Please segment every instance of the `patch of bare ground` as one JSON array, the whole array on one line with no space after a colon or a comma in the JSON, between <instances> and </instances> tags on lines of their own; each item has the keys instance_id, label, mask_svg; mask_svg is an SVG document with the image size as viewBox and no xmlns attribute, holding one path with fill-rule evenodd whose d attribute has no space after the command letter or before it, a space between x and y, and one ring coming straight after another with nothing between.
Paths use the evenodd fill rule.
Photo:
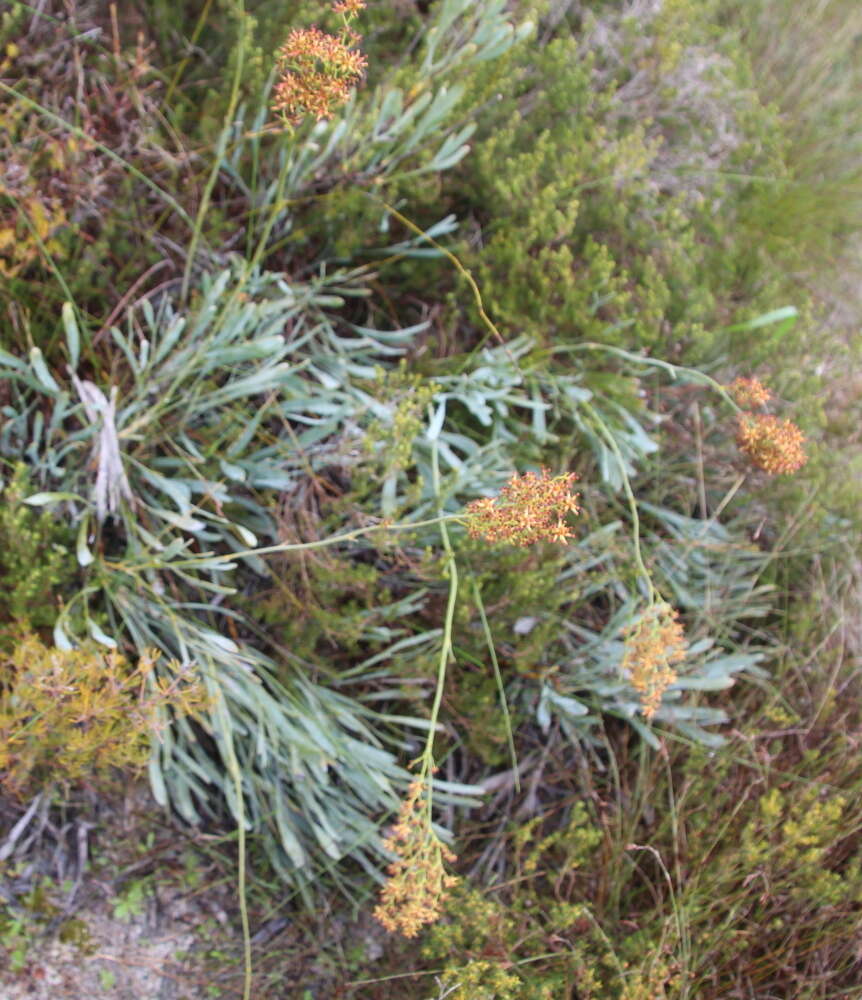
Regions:
<instances>
[{"instance_id":1,"label":"patch of bare ground","mask_svg":"<svg viewBox=\"0 0 862 1000\"><path fill-rule=\"evenodd\" d=\"M213 995L206 990L210 976L206 968L207 937L217 939L223 947L235 937L225 908L232 905L231 891L202 850L202 838L194 831L181 828L158 812L145 788L137 786L119 801L87 796L61 807L51 806L44 792L23 806L3 801L0 815L0 996L5 1000L78 1000L103 997L113 1000L190 1000Z\"/></svg>"}]
</instances>

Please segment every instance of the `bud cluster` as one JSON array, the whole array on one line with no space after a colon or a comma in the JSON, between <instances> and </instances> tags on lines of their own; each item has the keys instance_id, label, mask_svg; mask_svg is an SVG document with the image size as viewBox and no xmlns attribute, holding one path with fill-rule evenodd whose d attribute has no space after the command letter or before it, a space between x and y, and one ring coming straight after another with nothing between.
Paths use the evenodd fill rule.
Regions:
<instances>
[{"instance_id":1,"label":"bud cluster","mask_svg":"<svg viewBox=\"0 0 862 1000\"><path fill-rule=\"evenodd\" d=\"M389 932L400 931L406 938L415 937L423 926L438 919L450 889L456 884L457 878L446 873L443 862L454 863L456 857L436 836L431 826L424 781L416 780L409 785L407 797L401 806L397 820L388 839L384 841L385 848L396 855L396 860L387 868L388 878L380 892L379 903L373 912L375 917Z\"/></svg>"},{"instance_id":2,"label":"bud cluster","mask_svg":"<svg viewBox=\"0 0 862 1000\"><path fill-rule=\"evenodd\" d=\"M347 18L353 17L359 14L366 6L365 0L338 0L333 6L334 13L342 14Z\"/></svg>"},{"instance_id":3,"label":"bud cluster","mask_svg":"<svg viewBox=\"0 0 862 1000\"><path fill-rule=\"evenodd\" d=\"M539 475L530 470L522 476L514 475L496 498L484 498L473 501L466 507L470 537L525 546L544 540L565 544L574 533L565 520L566 514L579 514L578 495L571 491L577 476L573 473L551 477L547 469L542 469Z\"/></svg>"},{"instance_id":4,"label":"bud cluster","mask_svg":"<svg viewBox=\"0 0 862 1000\"><path fill-rule=\"evenodd\" d=\"M621 668L632 686L640 695L643 715L650 720L658 710L664 692L678 677L674 665L680 663L686 657L686 641L682 627L678 620L678 613L665 602L660 602L650 606L639 619L625 630L624 653Z\"/></svg>"}]
</instances>

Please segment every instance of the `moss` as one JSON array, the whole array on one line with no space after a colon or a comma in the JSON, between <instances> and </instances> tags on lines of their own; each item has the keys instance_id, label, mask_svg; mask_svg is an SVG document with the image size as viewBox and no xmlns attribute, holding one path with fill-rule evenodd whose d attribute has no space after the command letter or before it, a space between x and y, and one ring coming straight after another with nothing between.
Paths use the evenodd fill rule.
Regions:
<instances>
[{"instance_id":1,"label":"moss","mask_svg":"<svg viewBox=\"0 0 862 1000\"><path fill-rule=\"evenodd\" d=\"M89 929L85 921L78 918L70 918L60 925L57 932L58 938L62 943L71 944L80 952L85 955L92 954L96 949Z\"/></svg>"}]
</instances>

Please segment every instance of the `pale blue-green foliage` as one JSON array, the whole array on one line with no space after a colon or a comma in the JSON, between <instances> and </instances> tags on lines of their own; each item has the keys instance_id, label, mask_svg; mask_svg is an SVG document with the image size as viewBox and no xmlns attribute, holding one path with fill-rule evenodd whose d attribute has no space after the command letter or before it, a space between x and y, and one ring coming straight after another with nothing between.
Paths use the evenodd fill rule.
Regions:
<instances>
[{"instance_id":1,"label":"pale blue-green foliage","mask_svg":"<svg viewBox=\"0 0 862 1000\"><path fill-rule=\"evenodd\" d=\"M737 675L764 676L758 665L768 653L767 647L737 646L727 630L742 618L763 616L772 609L766 597L768 590L757 582L770 557L746 543L741 524L732 530L716 522L687 518L669 509L641 502L641 513L648 511L661 531L645 533L645 549L654 565L654 581L686 615L689 643L685 662L679 666L679 678L666 692L654 721L676 730L692 740L712 746L722 743L721 734L703 729L727 721L726 712L685 699L685 692L716 691L732 687ZM617 521L604 525L572 546L558 582L561 588L576 589L580 601L599 592L615 603L615 610L599 632L564 616L559 623L559 645L549 651L549 662L559 665L563 681L554 689L544 687L539 707L540 721L546 726L555 707L564 728L575 738L584 738L597 710L626 719L651 745L659 745L654 732L639 720L639 698L619 671L623 656L623 631L638 615L646 596L626 568L625 540L619 538L623 526ZM573 711L573 696L581 708Z\"/></svg>"},{"instance_id":2,"label":"pale blue-green foliage","mask_svg":"<svg viewBox=\"0 0 862 1000\"><path fill-rule=\"evenodd\" d=\"M331 312L358 288L340 277L291 286L279 274L247 275L241 263L206 282L196 310L179 314L166 299L157 310L146 305L129 320L128 332L111 331L121 357L112 375L125 391L113 417L121 465L106 475L125 474L132 500L121 502L113 518L122 525L122 552L105 555L95 493L107 458L99 446L107 417L91 425L84 408L43 366L6 356L0 359L14 388L1 443L6 454L25 453L43 490L29 499L35 505L50 505L81 526L77 550L84 588L67 603L55 627L55 641L68 647L84 630L111 647L125 634L139 650L150 647L197 668L212 696L213 708L205 727L217 751L206 748L186 720L178 720L154 748L150 773L155 794L192 821L217 807L217 789L240 817L226 766L232 751L240 763L246 818L271 841L275 861L292 880L304 885L318 868L348 854L370 867L379 851L376 818L395 805L406 778L393 753L403 741L390 724L422 730L422 720L390 719L343 693L312 683L300 662L284 684L276 681L276 665L255 646L226 637L228 620L240 617L230 606L233 572L241 561L257 575L269 572L260 556L246 550L279 541L271 510L276 492L287 493L300 476L333 460L374 402L356 383L374 374L374 364L401 350L415 331L335 330ZM296 432L272 445L268 424L290 421ZM410 611L410 602L395 602L391 618ZM54 401L48 422L42 416L46 395ZM67 322L70 350L80 331ZM376 637L401 639L401 631L379 632ZM225 747L224 711L233 748ZM90 388L110 397L110 385ZM441 793L465 793L441 783Z\"/></svg>"},{"instance_id":3,"label":"pale blue-green foliage","mask_svg":"<svg viewBox=\"0 0 862 1000\"><path fill-rule=\"evenodd\" d=\"M558 374L549 367L535 369L529 359L529 343L525 340L482 352L469 374L436 380L442 385L430 431L438 433L441 459L449 465L446 492L451 499L449 509L456 510L458 492L471 488L491 494L483 480L498 489L515 455L541 456L541 448L572 438L580 450L593 452L587 491L618 493L624 479L646 470L657 446L647 428L659 419L641 407L626 409L619 401L588 390L592 372L584 369ZM756 674L764 649L735 648L739 621L768 614L770 588L757 583L770 558L747 541L743 523L727 527L715 520L695 519L661 506L640 502L642 542L657 587L686 614L693 630L687 659L655 719L693 739L715 746L722 738L702 727L727 721L725 713L684 699L684 691L717 691L731 686L737 673ZM562 668L563 688L541 686L536 718L545 729L554 714L566 730L583 738L603 711L626 719L653 744L656 736L638 720L639 699L621 673L622 630L635 619L648 599L642 580L632 574L631 526L615 520L571 543L558 580L559 591L572 597L558 609L546 612L556 618L558 641L546 650L540 669ZM598 635L572 619L588 599L599 594L616 605L616 611ZM596 417L615 440L623 463L607 446L595 428ZM505 463L495 480L487 459L503 455ZM521 687L521 693L534 705L535 691ZM538 624L538 620L524 623L526 631ZM609 389L606 375L600 383Z\"/></svg>"},{"instance_id":4,"label":"pale blue-green foliage","mask_svg":"<svg viewBox=\"0 0 862 1000\"><path fill-rule=\"evenodd\" d=\"M109 645L125 637L197 667L213 698L205 744L187 721L177 720L154 749L150 775L156 795L192 821L224 800L240 819L228 762L235 756L242 776L243 814L268 839L275 864L299 886L346 854L370 869L381 856L375 824L396 802L407 775L396 763L399 750L415 754L424 723L399 712L388 663L425 659L439 651L442 630L415 623L426 604L428 584L407 586L363 628L361 639L384 647L325 685L311 681L326 664L302 662L287 649L276 664L259 644L227 637L231 624L249 626L230 600L239 585L257 587L270 573L256 549L281 541L274 513L279 498L288 503L308 477L334 467L351 477L372 462L364 446L372 421L395 432L397 408L374 392L379 373L405 354L424 326L382 331L344 321L343 306L369 296L369 269L320 268L318 276L301 282L236 261L207 262L193 306L143 301L110 336L117 351L110 384L93 385L50 367L36 350L27 359L0 354L10 390L0 434L0 454L27 460L40 493L30 499L79 524L76 552L85 586L67 603L54 631L57 644L70 644L86 633ZM526 337L478 351L461 366L440 369L426 419L414 432L408 461L387 470L362 514L415 522L496 492L511 474L571 447L591 476L585 489L612 499L654 460L660 419L640 399L638 358L623 373L609 372L600 357L556 367ZM247 163L261 164L265 112L251 124L238 121L220 168L252 201L275 237L291 232L293 205L323 177L354 176L391 182L451 167L467 152L472 123L458 119L459 75L475 62L493 58L530 29L508 24L503 1L442 0L424 40L422 84L407 89L397 73L372 93L355 99L340 117L279 142L275 155L286 179L280 193L272 168L246 176ZM559 583L578 590L559 614L559 640L539 668L562 665L563 686L514 684L545 727L553 714L578 739L604 710L621 715L652 737L635 717L636 697L619 673L619 629L637 615L645 595L631 575L630 527L617 520L573 544ZM709 588L729 574L733 608L744 610L760 569L756 559L727 568L742 547L736 535L718 538L719 525L679 520L669 510L646 541L661 587L710 625ZM756 661L757 653L728 653L704 636L658 718L700 739L722 716L683 699L683 691L721 687ZM599 592L613 601L614 616L598 636L571 622L580 602ZM69 306L61 316L73 370L87 342ZM418 236L382 251L420 256L439 252ZM437 546L436 528L416 528L410 546ZM427 232L436 238L454 231L455 220L448 216ZM342 543L344 554L367 553L374 540ZM463 802L471 790L441 783L441 793ZM442 474L438 490L430 473L433 441ZM726 546L726 559L714 558L716 541ZM357 680L374 687L353 697ZM389 214L379 205L385 235Z\"/></svg>"},{"instance_id":5,"label":"pale blue-green foliage","mask_svg":"<svg viewBox=\"0 0 862 1000\"><path fill-rule=\"evenodd\" d=\"M77 549L85 586L66 604L54 632L59 645L74 642L84 631L108 645L127 635L138 649L157 647L168 657L195 665L214 698L206 727L216 753L201 742L188 722L179 720L154 749L150 774L156 794L191 820L214 807L216 789L238 814L226 763L232 751L240 763L246 817L268 836L277 865L300 886L320 867L348 854L370 868L378 851L375 820L394 805L405 777L394 756L424 727L421 720L371 709L380 703L398 711L388 686L387 659L432 655L441 642L440 630L409 624L424 607L427 587L419 584L376 617L364 638L389 644L328 687L310 681L315 666L290 658L287 673L256 646L226 636L230 621L244 621L231 604L239 572L267 577L266 563L254 550L280 541L273 511L277 496L288 497L304 477L332 466L359 471L369 455L360 448L370 420L391 421L394 409L372 391L381 367L392 366L423 327L381 332L337 319L347 297L365 294L361 272L337 273L299 285L273 273L250 273L240 261L204 282L194 309L181 311L166 297L157 308L143 305L113 337L119 354L111 376L123 396L94 423L60 372L49 372L41 359L0 358L13 391L0 441L5 455L26 455L41 491L30 502L49 505L80 526ZM544 448L568 439L593 452L590 491L618 492L621 476L589 425L598 416L615 439L629 475L646 466L656 447L650 429L657 421L626 388L631 377L614 376L571 365L562 372L536 362L525 339L479 351L463 371L438 376L426 423L415 432L411 460L380 487L377 515L392 513L409 524L442 511L457 513L475 496L495 493L516 467L539 463ZM564 666L567 689L515 690L535 704L543 726L552 712L580 733L604 710L621 715L650 735L635 719L636 699L619 672L619 629L634 617L644 596L630 576L627 534L619 520L573 544L559 586L579 584L566 615L594 592L608 593L618 612L599 636L560 617L558 648L547 653ZM648 512L661 523L653 545L659 581L681 604L706 611L711 586L743 613L761 563L733 562L740 545L718 524L693 521L657 508ZM705 740L701 727L724 717L681 700L684 690L720 688L757 660L756 654L727 655L718 645L703 640L658 718ZM120 497L113 521L120 526L121 550L107 553L97 508L99 476L125 476L131 500ZM105 470L104 425L112 419L120 465ZM353 681L375 682L375 703L350 696ZM417 527L412 545L437 545L435 529ZM438 493L429 468L434 441L443 475ZM81 334L67 316L66 331L72 357ZM111 384L88 389L113 399ZM225 712L233 747L225 747ZM462 802L467 788L447 790Z\"/></svg>"}]
</instances>

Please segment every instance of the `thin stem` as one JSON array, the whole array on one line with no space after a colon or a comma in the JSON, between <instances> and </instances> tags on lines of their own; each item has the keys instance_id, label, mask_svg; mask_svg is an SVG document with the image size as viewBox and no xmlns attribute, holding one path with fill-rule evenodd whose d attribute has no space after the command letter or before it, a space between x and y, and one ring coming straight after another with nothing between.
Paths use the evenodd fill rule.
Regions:
<instances>
[{"instance_id":1,"label":"thin stem","mask_svg":"<svg viewBox=\"0 0 862 1000\"><path fill-rule=\"evenodd\" d=\"M738 412L743 412L724 386L707 374L698 370L684 366L679 366L663 360L633 353L617 347L593 342L583 342L572 345L560 345L547 349L546 354L574 353L583 350L591 350L604 352L618 356L626 360L661 369L667 372L675 379L681 375L686 375L696 381L708 386L718 393L725 402Z\"/></svg>"},{"instance_id":2,"label":"thin stem","mask_svg":"<svg viewBox=\"0 0 862 1000\"><path fill-rule=\"evenodd\" d=\"M437 722L441 705L448 662L454 658L452 643L452 636L458 587L458 577L457 566L446 523L449 518L441 513L440 498L440 480L437 441L432 442L431 457L433 488L438 507L438 522L446 558L446 566L449 578L449 590L434 700L430 714L428 734L421 760L420 780L427 782L427 804L429 823L431 822L433 790L430 778L434 768L433 747Z\"/></svg>"},{"instance_id":3,"label":"thin stem","mask_svg":"<svg viewBox=\"0 0 862 1000\"><path fill-rule=\"evenodd\" d=\"M478 608L488 649L490 654L505 724L508 747L513 769L515 791L520 792L520 784L519 771L511 721L502 677L493 640L480 591L476 578L472 575L471 580L474 599Z\"/></svg>"},{"instance_id":4,"label":"thin stem","mask_svg":"<svg viewBox=\"0 0 862 1000\"><path fill-rule=\"evenodd\" d=\"M169 107L171 98L190 60L190 56L186 55L182 60L176 70L173 77L170 82L162 102L165 107ZM207 19L212 2L212 0L206 0L205 4L196 24L188 44L189 49L192 49L196 44L202 30Z\"/></svg>"},{"instance_id":5,"label":"thin stem","mask_svg":"<svg viewBox=\"0 0 862 1000\"><path fill-rule=\"evenodd\" d=\"M489 334L494 336L504 348L506 343L500 331L485 311L483 299L479 288L471 273L461 262L457 256L425 232L416 224L385 201L372 193L367 191L361 191L365 196L377 202L413 233L430 244L449 260L468 284L472 292L480 318L488 331L468 356L461 370L463 372L477 352L483 347L487 340Z\"/></svg>"},{"instance_id":6,"label":"thin stem","mask_svg":"<svg viewBox=\"0 0 862 1000\"><path fill-rule=\"evenodd\" d=\"M599 432L611 449L619 464L624 489L628 502L632 520L633 546L636 565L647 587L647 595L650 601L659 596L643 559L640 538L640 522L637 504L626 469L624 459L616 441L605 423L593 407L587 402L580 403L588 414Z\"/></svg>"},{"instance_id":7,"label":"thin stem","mask_svg":"<svg viewBox=\"0 0 862 1000\"><path fill-rule=\"evenodd\" d=\"M239 26L239 33L236 62L228 105L214 160L194 222L191 241L188 249L181 287L180 298L182 302L186 301L193 266L211 196L220 171L239 98L239 92L242 74L247 36L247 28L243 0L237 0L236 12Z\"/></svg>"},{"instance_id":8,"label":"thin stem","mask_svg":"<svg viewBox=\"0 0 862 1000\"><path fill-rule=\"evenodd\" d=\"M390 524L386 523L366 526L341 534L303 543L285 543L263 547L247 549L221 555L206 553L188 559L172 561L167 565L162 562L154 561L127 566L119 563L103 562L106 567L132 573L148 569L165 569L169 570L191 568L203 564L208 568L220 563L229 563L242 558L295 551L308 551L324 548L344 542L353 540L376 531L409 531L450 521L463 523L463 516L456 514L447 514L419 521Z\"/></svg>"},{"instance_id":9,"label":"thin stem","mask_svg":"<svg viewBox=\"0 0 862 1000\"><path fill-rule=\"evenodd\" d=\"M119 164L137 179L145 184L172 208L190 227L194 229L194 221L178 202L162 188L121 156L79 127L74 125L14 88L0 81L0 91L15 98L95 148Z\"/></svg>"}]
</instances>

